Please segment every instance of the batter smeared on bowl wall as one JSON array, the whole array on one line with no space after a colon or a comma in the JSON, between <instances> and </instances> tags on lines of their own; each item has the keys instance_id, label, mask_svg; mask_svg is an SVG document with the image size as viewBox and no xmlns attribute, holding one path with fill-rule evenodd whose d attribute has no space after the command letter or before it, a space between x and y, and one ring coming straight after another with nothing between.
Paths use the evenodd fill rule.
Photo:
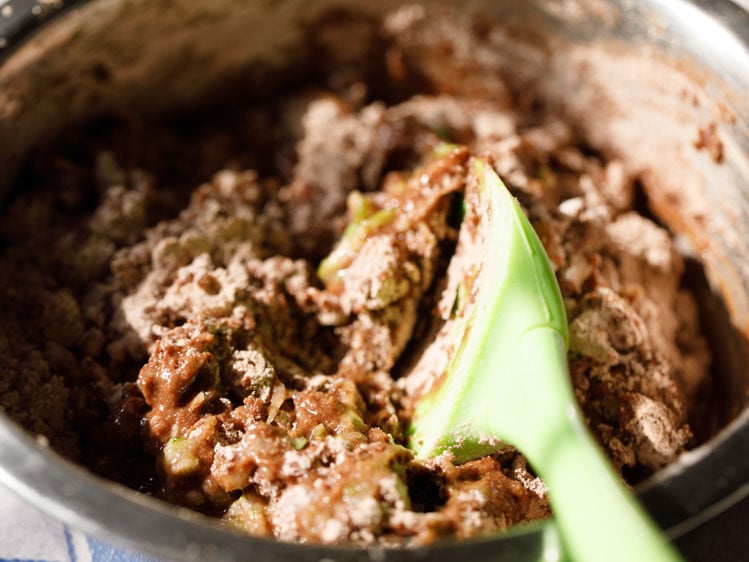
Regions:
<instances>
[{"instance_id":1,"label":"batter smeared on bowl wall","mask_svg":"<svg viewBox=\"0 0 749 562\"><path fill-rule=\"evenodd\" d=\"M544 486L513 448L457 467L447 456L416 463L403 444L412 404L445 369L453 343L448 337L472 245L457 245L471 157L487 157L527 211L554 264L570 320L570 368L578 398L590 426L616 466L632 483L669 463L694 442L690 428L698 392L709 387L709 357L693 297L682 288L683 263L668 232L646 217L636 181L618 162L591 151L570 124L527 99L515 99L498 73L470 71L492 65L485 35L472 21L433 19L404 8L372 30L372 69L342 72L259 105L244 105L185 121L143 122L132 116L114 116L71 131L29 161L1 221L0 405L31 432L45 436L54 448L102 474L163 499L207 513L249 533L288 541L393 545L426 543L441 537L469 538L549 515Z\"/></svg>"}]
</instances>

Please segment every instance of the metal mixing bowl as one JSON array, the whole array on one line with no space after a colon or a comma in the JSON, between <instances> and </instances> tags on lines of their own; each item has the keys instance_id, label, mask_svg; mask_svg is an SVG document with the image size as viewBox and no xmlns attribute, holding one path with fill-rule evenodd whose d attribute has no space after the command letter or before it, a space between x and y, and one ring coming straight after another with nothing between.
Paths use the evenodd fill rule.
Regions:
<instances>
[{"instance_id":1,"label":"metal mixing bowl","mask_svg":"<svg viewBox=\"0 0 749 562\"><path fill-rule=\"evenodd\" d=\"M703 264L692 277L715 357L714 371L721 389L715 437L636 488L640 499L673 539L749 493L749 384L746 340L749 315L749 14L731 0L580 0L528 1L446 2L477 13L510 29L504 65L518 87L540 90L574 119L595 148L612 154L641 175L649 203L657 217L679 235L679 243L690 262ZM399 3L392 0L371 3L348 0L216 0L210 1L96 0L62 3L11 0L0 5L0 195L5 193L25 154L70 124L120 107L146 114L181 111L222 98L222 92L248 89L262 95L289 67L298 70L304 61L303 28L339 7L374 18ZM63 459L0 414L0 481L46 512L91 534L168 559L339 560L538 560L552 526L546 523L531 524L500 537L407 550L364 550L285 544L233 534L200 515L167 505L96 477ZM719 158L695 147L695 138L704 127L714 128L721 144Z\"/></svg>"}]
</instances>

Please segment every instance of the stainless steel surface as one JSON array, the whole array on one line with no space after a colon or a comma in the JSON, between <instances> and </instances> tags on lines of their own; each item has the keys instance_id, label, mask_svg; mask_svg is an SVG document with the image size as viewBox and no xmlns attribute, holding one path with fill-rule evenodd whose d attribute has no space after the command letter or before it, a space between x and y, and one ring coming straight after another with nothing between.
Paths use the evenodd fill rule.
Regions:
<instances>
[{"instance_id":1,"label":"stainless steel surface","mask_svg":"<svg viewBox=\"0 0 749 562\"><path fill-rule=\"evenodd\" d=\"M507 66L563 104L600 148L625 156L631 166L654 170L648 194L663 213L662 220L682 233L686 249L706 259L710 289L720 293L727 310L706 305L720 358L718 368L726 390L726 407L738 416L715 438L638 488L641 499L672 536L681 535L749 493L749 425L746 332L749 321L749 14L729 0L614 0L566 0L562 2L457 2L452 3L508 24L546 31L552 48L542 54L519 50ZM174 1L168 11L147 0L92 0L67 9L31 35L27 29L17 42L0 52L0 188L7 185L24 152L75 119L124 106L147 112L184 108L216 95L242 71L259 80L304 54L297 22L312 20L329 8L342 5L371 14L382 12L399 2L368 3L340 0L300 1ZM173 508L96 477L56 456L0 415L0 480L43 510L89 532L166 558L224 560L417 560L421 559L536 560L543 550L546 524L532 525L504 537L404 551L358 550L289 545L232 534L205 518ZM715 121L725 149L721 165L691 147L697 125ZM709 206L701 214L686 206L669 215L664 194L678 194L682 185L699 194ZM593 94L607 95L617 110L610 121L595 120L589 109ZM86 71L94 61L103 61L115 68L111 82L95 82ZM658 114L658 103L668 104L679 117ZM680 166L664 167L672 157ZM628 99L628 93L645 93Z\"/></svg>"}]
</instances>

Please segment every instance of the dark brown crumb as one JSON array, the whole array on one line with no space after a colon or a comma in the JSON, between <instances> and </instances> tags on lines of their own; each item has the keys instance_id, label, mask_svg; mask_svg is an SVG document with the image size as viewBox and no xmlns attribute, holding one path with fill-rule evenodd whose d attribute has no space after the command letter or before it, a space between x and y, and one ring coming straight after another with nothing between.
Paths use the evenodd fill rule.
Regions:
<instances>
[{"instance_id":1,"label":"dark brown crumb","mask_svg":"<svg viewBox=\"0 0 749 562\"><path fill-rule=\"evenodd\" d=\"M719 137L716 124L712 122L705 127L699 128L697 137L693 144L699 150L705 150L713 161L717 164L723 163L723 144Z\"/></svg>"}]
</instances>

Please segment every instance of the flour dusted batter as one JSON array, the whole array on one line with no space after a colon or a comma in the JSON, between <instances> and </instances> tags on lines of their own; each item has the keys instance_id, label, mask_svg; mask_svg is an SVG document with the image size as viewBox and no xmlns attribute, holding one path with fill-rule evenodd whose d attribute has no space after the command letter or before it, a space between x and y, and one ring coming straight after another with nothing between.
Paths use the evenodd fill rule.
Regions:
<instances>
[{"instance_id":1,"label":"flour dusted batter","mask_svg":"<svg viewBox=\"0 0 749 562\"><path fill-rule=\"evenodd\" d=\"M544 486L513 448L458 467L444 456L422 464L404 447L411 406L445 368L450 343L434 337L450 319L459 292L446 274L456 252L467 173L473 156L487 157L526 210L549 253L564 295L570 323L570 371L586 420L618 469L636 478L672 462L691 443L689 421L697 392L708 383L709 357L693 297L681 287L684 265L668 232L641 213L636 177L628 177L620 163L591 151L564 118L514 98L498 74L468 72L492 63L486 39L467 23L447 25L412 10L400 10L378 28L385 85L403 94L384 101L371 93L384 87L352 75L191 123L144 123L126 115L79 128L35 157L20 180L21 188L1 219L0 405L31 432L45 436L54 448L98 472L163 499L201 511L252 534L287 541L394 545L426 543L441 537L468 538L549 515Z\"/></svg>"}]
</instances>

